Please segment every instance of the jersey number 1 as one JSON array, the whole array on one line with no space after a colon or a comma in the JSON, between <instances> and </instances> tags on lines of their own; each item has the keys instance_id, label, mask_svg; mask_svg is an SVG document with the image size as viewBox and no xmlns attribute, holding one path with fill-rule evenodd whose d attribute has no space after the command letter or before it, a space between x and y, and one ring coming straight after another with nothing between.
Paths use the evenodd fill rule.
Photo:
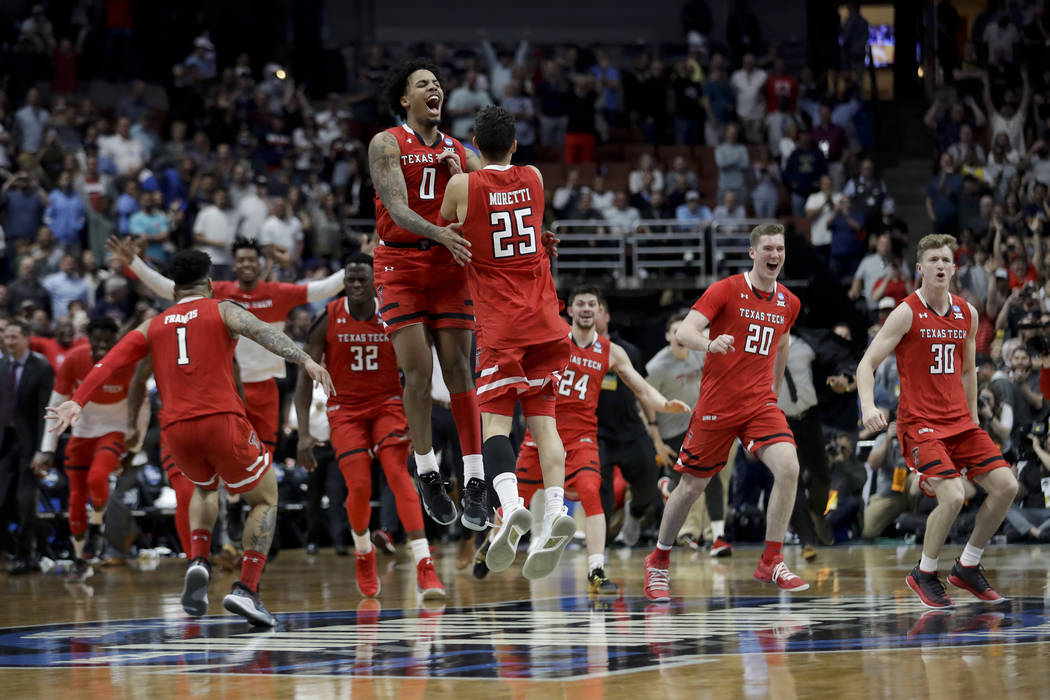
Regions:
<instances>
[{"instance_id":1,"label":"jersey number 1","mask_svg":"<svg viewBox=\"0 0 1050 700\"><path fill-rule=\"evenodd\" d=\"M933 355L933 363L930 367L930 374L955 374L955 344L945 344L937 343L931 345L931 351Z\"/></svg>"},{"instance_id":2,"label":"jersey number 1","mask_svg":"<svg viewBox=\"0 0 1050 700\"><path fill-rule=\"evenodd\" d=\"M187 332L187 327L183 326L181 327L176 327L175 331L177 339L177 348L178 352L177 359L177 365L183 366L190 364L190 358L188 357L186 336Z\"/></svg>"},{"instance_id":3,"label":"jersey number 1","mask_svg":"<svg viewBox=\"0 0 1050 700\"><path fill-rule=\"evenodd\" d=\"M493 258L505 258L515 255L514 243L506 240L512 237L525 238L517 243L517 255L528 255L536 252L535 228L525 224L525 218L532 215L532 207L524 207L508 211L494 211L490 213L490 225L501 228L492 232Z\"/></svg>"}]
</instances>

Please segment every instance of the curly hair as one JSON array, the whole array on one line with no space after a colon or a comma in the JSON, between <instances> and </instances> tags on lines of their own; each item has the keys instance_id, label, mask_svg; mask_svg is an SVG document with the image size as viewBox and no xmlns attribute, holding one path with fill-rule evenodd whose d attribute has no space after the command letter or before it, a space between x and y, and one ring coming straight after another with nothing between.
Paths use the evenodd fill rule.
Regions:
<instances>
[{"instance_id":1,"label":"curly hair","mask_svg":"<svg viewBox=\"0 0 1050 700\"><path fill-rule=\"evenodd\" d=\"M494 105L482 108L475 117L475 136L478 148L490 159L501 159L510 151L515 139L515 121L513 115L504 107Z\"/></svg>"},{"instance_id":2,"label":"curly hair","mask_svg":"<svg viewBox=\"0 0 1050 700\"><path fill-rule=\"evenodd\" d=\"M239 236L235 238L235 239L232 245L231 252L233 256L236 256L237 252L242 249L249 249L253 250L258 254L260 258L263 256L263 252L262 248L256 239Z\"/></svg>"},{"instance_id":3,"label":"curly hair","mask_svg":"<svg viewBox=\"0 0 1050 700\"><path fill-rule=\"evenodd\" d=\"M186 287L203 281L210 275L211 259L209 255L199 250L179 250L173 258L171 266L172 279L177 287Z\"/></svg>"},{"instance_id":4,"label":"curly hair","mask_svg":"<svg viewBox=\"0 0 1050 700\"><path fill-rule=\"evenodd\" d=\"M393 114L403 118L407 118L407 112L400 102L407 90L409 77L418 70L427 70L433 73L440 83L444 83L438 66L426 59L416 58L403 61L391 69L384 81L382 92L388 107Z\"/></svg>"}]
</instances>

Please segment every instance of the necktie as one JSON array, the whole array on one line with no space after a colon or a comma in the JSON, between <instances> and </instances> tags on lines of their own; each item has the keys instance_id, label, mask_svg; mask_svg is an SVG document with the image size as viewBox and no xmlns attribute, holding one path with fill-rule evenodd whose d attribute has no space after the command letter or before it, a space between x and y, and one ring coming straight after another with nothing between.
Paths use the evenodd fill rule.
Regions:
<instances>
[{"instance_id":1,"label":"necktie","mask_svg":"<svg viewBox=\"0 0 1050 700\"><path fill-rule=\"evenodd\" d=\"M16 383L17 376L16 373L19 366L18 362L12 359L10 362L9 372L5 389L2 406L0 406L0 429L4 428L12 422L14 405L15 405L17 384Z\"/></svg>"},{"instance_id":2,"label":"necktie","mask_svg":"<svg viewBox=\"0 0 1050 700\"><path fill-rule=\"evenodd\" d=\"M792 403L796 403L798 399L796 386L789 370L785 366L785 371L784 378L787 384L790 399Z\"/></svg>"}]
</instances>

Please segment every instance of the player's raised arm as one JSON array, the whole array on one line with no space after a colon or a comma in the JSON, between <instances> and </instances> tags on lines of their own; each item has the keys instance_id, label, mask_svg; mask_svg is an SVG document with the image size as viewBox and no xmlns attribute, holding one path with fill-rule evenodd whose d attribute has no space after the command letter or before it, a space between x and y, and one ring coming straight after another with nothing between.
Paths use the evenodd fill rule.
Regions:
<instances>
[{"instance_id":1,"label":"player's raised arm","mask_svg":"<svg viewBox=\"0 0 1050 700\"><path fill-rule=\"evenodd\" d=\"M712 339L708 332L709 320L701 313L692 308L676 331L675 336L679 343L690 349L708 352L719 352L723 354L735 350L733 335L723 334Z\"/></svg>"},{"instance_id":2,"label":"player's raised arm","mask_svg":"<svg viewBox=\"0 0 1050 700\"><path fill-rule=\"evenodd\" d=\"M857 366L856 375L856 383L862 411L862 420L866 428L873 431L882 431L886 426L886 419L877 409L874 402L874 371L894 349L910 328L912 321L912 312L910 306L902 303L891 312L883 326L865 352Z\"/></svg>"},{"instance_id":3,"label":"player's raised arm","mask_svg":"<svg viewBox=\"0 0 1050 700\"><path fill-rule=\"evenodd\" d=\"M441 216L447 220L463 222L466 220L468 199L468 186L469 180L467 174L458 174L451 177L446 187L441 206Z\"/></svg>"},{"instance_id":4,"label":"player's raised arm","mask_svg":"<svg viewBox=\"0 0 1050 700\"><path fill-rule=\"evenodd\" d=\"M679 400L669 400L643 378L634 368L625 350L616 343L611 343L610 352L610 366L634 393L643 407L651 411L673 413L690 413L690 406Z\"/></svg>"},{"instance_id":5,"label":"player's raised arm","mask_svg":"<svg viewBox=\"0 0 1050 700\"><path fill-rule=\"evenodd\" d=\"M331 299L340 293L343 288L345 274L343 269L340 268L329 276L323 279L307 283L307 301L313 302Z\"/></svg>"},{"instance_id":6,"label":"player's raised arm","mask_svg":"<svg viewBox=\"0 0 1050 700\"><path fill-rule=\"evenodd\" d=\"M297 379L293 399L296 412L298 432L297 461L308 471L313 471L317 465L313 450L317 440L311 435L309 416L312 397L312 383L306 380L305 373L299 372ZM320 364L324 358L328 325L328 314L326 309L315 321L310 331L304 350L314 362Z\"/></svg>"},{"instance_id":7,"label":"player's raised arm","mask_svg":"<svg viewBox=\"0 0 1050 700\"><path fill-rule=\"evenodd\" d=\"M168 278L144 262L138 255L134 245L130 240L122 240L116 236L111 236L106 243L107 248L114 258L130 269L144 286L153 294L159 298L170 300L174 300L174 281Z\"/></svg>"},{"instance_id":8,"label":"player's raised arm","mask_svg":"<svg viewBox=\"0 0 1050 700\"><path fill-rule=\"evenodd\" d=\"M973 305L967 302L971 315L971 327L963 347L963 363L961 377L968 408L975 424L979 424L979 418L977 408L978 385L976 367L976 336L978 328L978 314Z\"/></svg>"},{"instance_id":9,"label":"player's raised arm","mask_svg":"<svg viewBox=\"0 0 1050 700\"><path fill-rule=\"evenodd\" d=\"M368 153L370 174L377 193L390 216L397 226L417 235L436 241L447 247L458 263L464 264L470 260L469 243L458 234L456 226L437 227L409 208L407 188L400 162L401 152L396 137L387 132L380 132L370 142Z\"/></svg>"},{"instance_id":10,"label":"player's raised arm","mask_svg":"<svg viewBox=\"0 0 1050 700\"><path fill-rule=\"evenodd\" d=\"M288 361L302 365L313 380L322 384L328 396L334 394L335 390L328 372L301 349L285 334L270 324L264 322L236 303L223 300L218 307L227 327L233 335L244 335L274 354Z\"/></svg>"}]
</instances>

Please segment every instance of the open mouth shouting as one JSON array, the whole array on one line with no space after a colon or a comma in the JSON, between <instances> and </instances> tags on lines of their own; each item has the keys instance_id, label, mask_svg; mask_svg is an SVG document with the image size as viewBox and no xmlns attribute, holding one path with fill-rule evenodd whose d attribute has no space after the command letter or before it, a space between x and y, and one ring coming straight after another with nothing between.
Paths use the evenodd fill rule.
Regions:
<instances>
[{"instance_id":1,"label":"open mouth shouting","mask_svg":"<svg viewBox=\"0 0 1050 700\"><path fill-rule=\"evenodd\" d=\"M442 103L442 99L440 93L434 92L426 97L425 102L426 107L430 116L434 118L439 118Z\"/></svg>"}]
</instances>

